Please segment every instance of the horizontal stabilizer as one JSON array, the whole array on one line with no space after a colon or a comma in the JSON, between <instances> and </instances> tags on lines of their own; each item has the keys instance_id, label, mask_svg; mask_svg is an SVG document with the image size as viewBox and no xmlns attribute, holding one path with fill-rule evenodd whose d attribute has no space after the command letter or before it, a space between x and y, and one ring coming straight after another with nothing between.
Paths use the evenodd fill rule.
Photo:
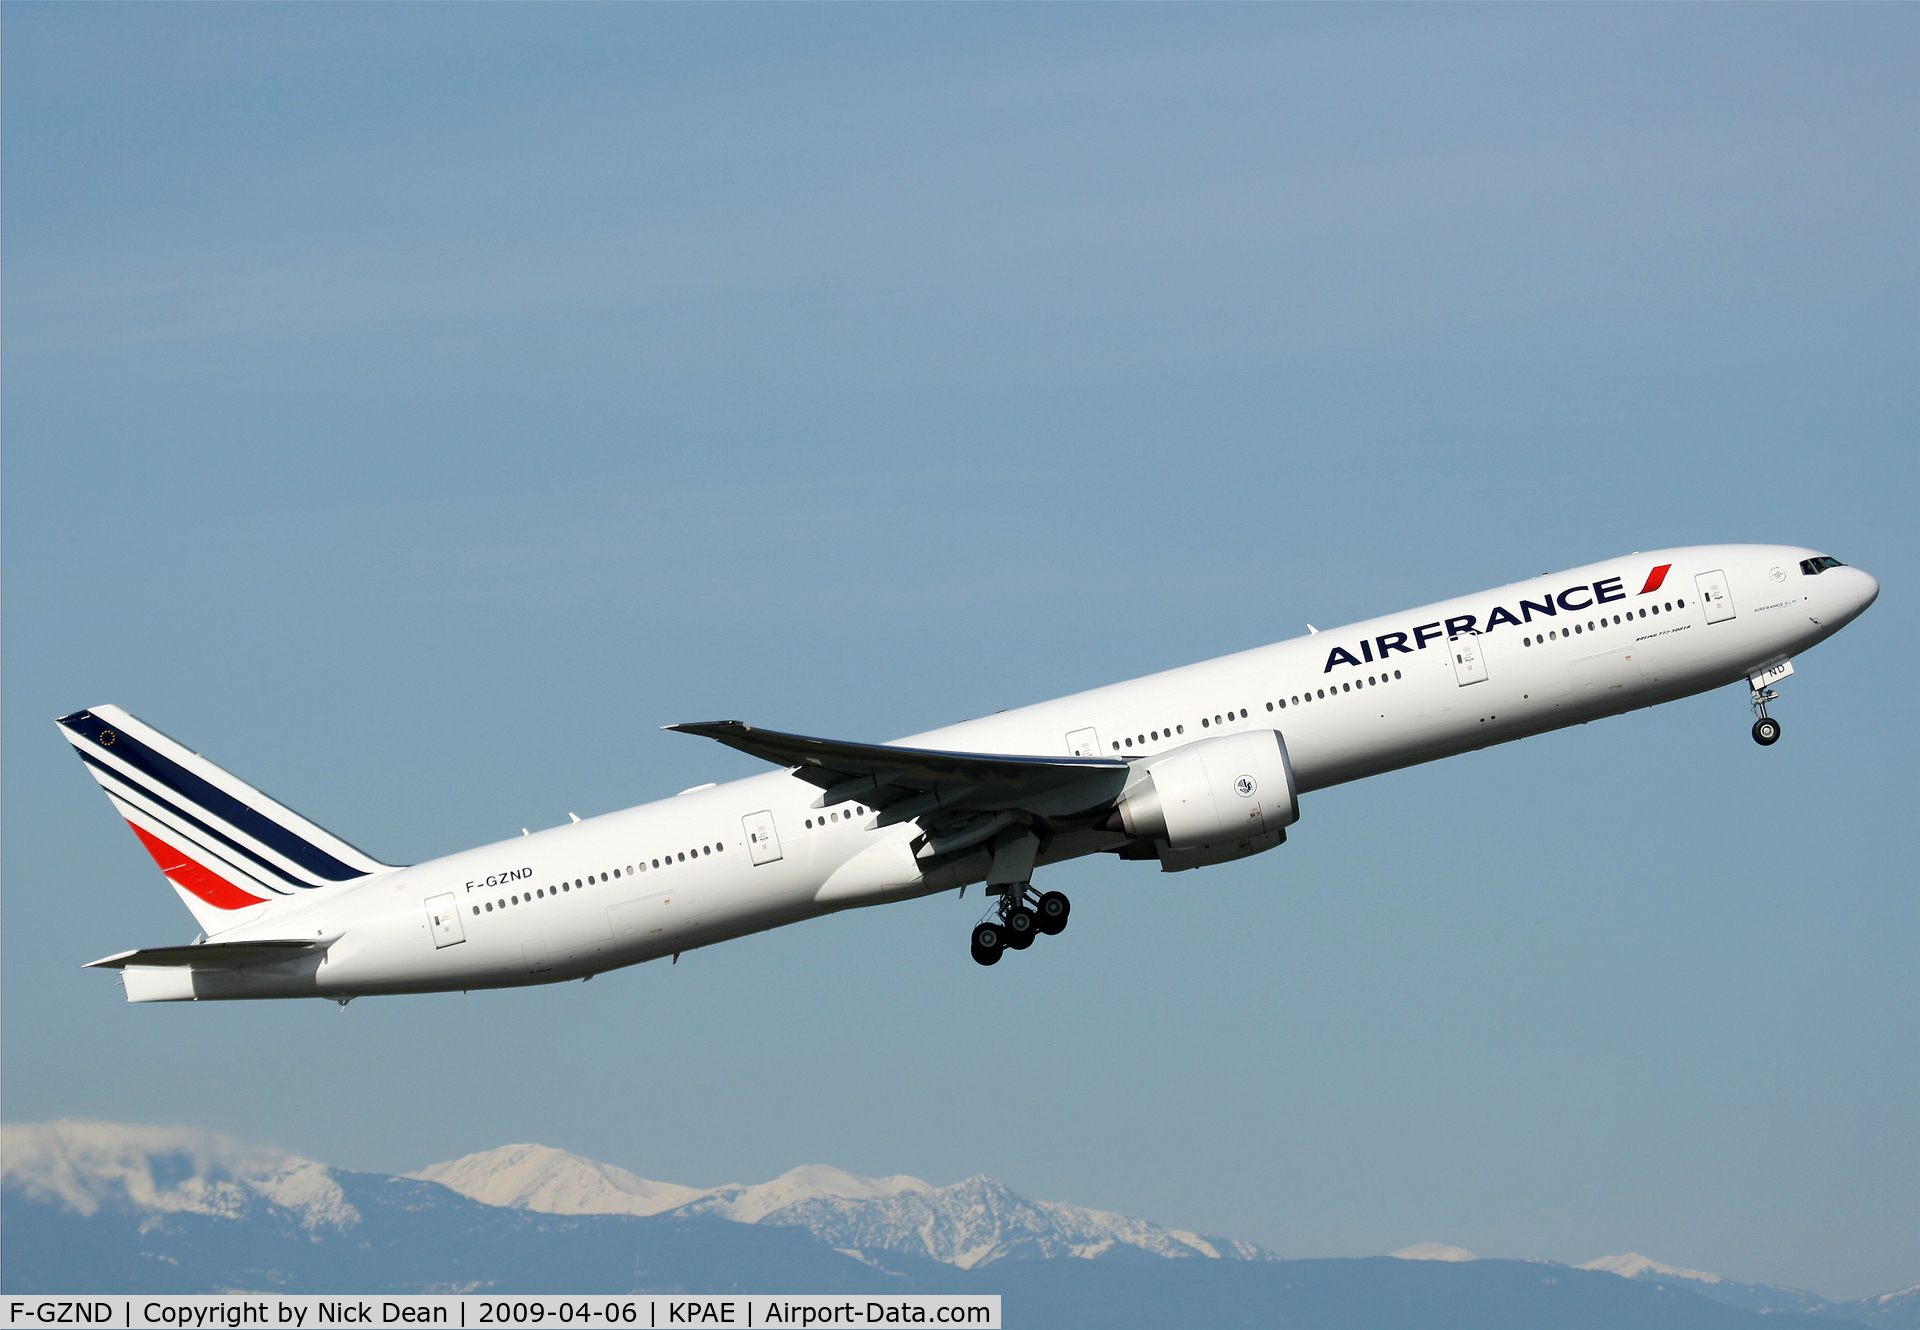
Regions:
<instances>
[{"instance_id":1,"label":"horizontal stabilizer","mask_svg":"<svg viewBox=\"0 0 1920 1330\"><path fill-rule=\"evenodd\" d=\"M168 967L240 966L286 960L305 953L322 949L328 942L322 939L245 941L162 947L129 951L91 962L83 968Z\"/></svg>"}]
</instances>

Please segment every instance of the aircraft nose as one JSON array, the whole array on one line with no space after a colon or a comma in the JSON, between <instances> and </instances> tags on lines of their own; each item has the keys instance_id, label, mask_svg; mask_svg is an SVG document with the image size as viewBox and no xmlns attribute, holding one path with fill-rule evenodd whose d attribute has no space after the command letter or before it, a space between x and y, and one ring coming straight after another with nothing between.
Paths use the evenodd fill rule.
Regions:
<instances>
[{"instance_id":1,"label":"aircraft nose","mask_svg":"<svg viewBox=\"0 0 1920 1330\"><path fill-rule=\"evenodd\" d=\"M1858 606L1854 612L1857 614L1862 612L1876 601L1880 590L1878 580L1863 570L1855 569L1861 584L1858 594Z\"/></svg>"}]
</instances>

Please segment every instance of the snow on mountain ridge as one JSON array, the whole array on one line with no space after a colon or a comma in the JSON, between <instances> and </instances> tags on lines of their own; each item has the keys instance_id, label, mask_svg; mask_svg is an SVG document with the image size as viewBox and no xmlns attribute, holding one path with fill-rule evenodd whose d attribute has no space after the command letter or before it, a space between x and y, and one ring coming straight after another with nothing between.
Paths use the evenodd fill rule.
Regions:
<instances>
[{"instance_id":1,"label":"snow on mountain ridge","mask_svg":"<svg viewBox=\"0 0 1920 1330\"><path fill-rule=\"evenodd\" d=\"M218 1133L184 1128L149 1127L71 1120L0 1127L0 1178L33 1199L54 1201L83 1216L93 1216L103 1208L162 1213L184 1213L241 1218L258 1199L292 1212L306 1228L348 1228L362 1218L324 1165L272 1147L255 1146Z\"/></svg>"},{"instance_id":2,"label":"snow on mountain ridge","mask_svg":"<svg viewBox=\"0 0 1920 1330\"><path fill-rule=\"evenodd\" d=\"M1644 1272L1710 1284L1721 1283L1721 1275L1661 1263L1636 1253L1630 1252L1620 1255L1602 1257L1575 1267L1580 1269L1612 1272L1632 1279Z\"/></svg>"},{"instance_id":3,"label":"snow on mountain ridge","mask_svg":"<svg viewBox=\"0 0 1920 1330\"><path fill-rule=\"evenodd\" d=\"M404 1176L418 1180L435 1182L487 1205L566 1215L603 1214L653 1215L683 1206L710 1194L700 1189L652 1181L615 1166L538 1144L513 1144L436 1164Z\"/></svg>"},{"instance_id":4,"label":"snow on mountain ridge","mask_svg":"<svg viewBox=\"0 0 1920 1330\"><path fill-rule=\"evenodd\" d=\"M936 1190L927 1182L904 1174L876 1179L863 1177L826 1165L802 1165L768 1182L744 1187L735 1184L713 1189L690 1207L690 1212L715 1214L741 1223L758 1223L773 1214L803 1202L819 1200L858 1202L882 1200L901 1194L922 1194Z\"/></svg>"},{"instance_id":5,"label":"snow on mountain ridge","mask_svg":"<svg viewBox=\"0 0 1920 1330\"><path fill-rule=\"evenodd\" d=\"M1479 1259L1472 1251L1459 1247L1433 1242L1422 1242L1395 1251L1389 1254L1396 1259L1421 1261L1470 1262Z\"/></svg>"},{"instance_id":6,"label":"snow on mountain ridge","mask_svg":"<svg viewBox=\"0 0 1920 1330\"><path fill-rule=\"evenodd\" d=\"M907 1191L865 1202L816 1196L768 1214L763 1222L801 1227L838 1247L906 1252L968 1269L1005 1259L1100 1258L1124 1249L1162 1258L1269 1259L1271 1255L1252 1245L1208 1238L1111 1213L1062 1203L1030 1201L993 1179L980 1176L946 1187Z\"/></svg>"},{"instance_id":7,"label":"snow on mountain ridge","mask_svg":"<svg viewBox=\"0 0 1920 1330\"><path fill-rule=\"evenodd\" d=\"M931 1192L931 1185L914 1177L865 1178L825 1165L804 1165L763 1184L697 1188L646 1179L615 1166L543 1145L518 1143L428 1166L405 1177L438 1183L484 1204L555 1214L631 1214L645 1216L681 1209L743 1223L757 1223L770 1214L805 1200L828 1198L858 1201L881 1199L905 1192Z\"/></svg>"},{"instance_id":8,"label":"snow on mountain ridge","mask_svg":"<svg viewBox=\"0 0 1920 1330\"><path fill-rule=\"evenodd\" d=\"M991 1178L977 1177L943 1188L907 1175L871 1179L826 1165L805 1165L765 1183L698 1189L650 1181L616 1167L543 1146L517 1144L430 1166L407 1176L444 1185L482 1203L552 1213L686 1214L802 1228L840 1250L897 1250L967 1268L997 1260L1062 1256L1096 1259L1126 1251L1167 1258L1273 1259L1255 1244L1206 1237L1084 1207L1027 1200Z\"/></svg>"}]
</instances>

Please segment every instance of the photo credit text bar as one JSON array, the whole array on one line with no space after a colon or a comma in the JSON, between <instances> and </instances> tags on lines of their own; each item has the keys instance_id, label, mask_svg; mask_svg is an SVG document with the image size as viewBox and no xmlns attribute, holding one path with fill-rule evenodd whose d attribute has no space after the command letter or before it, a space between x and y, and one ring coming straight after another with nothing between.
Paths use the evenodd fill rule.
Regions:
<instances>
[{"instance_id":1,"label":"photo credit text bar","mask_svg":"<svg viewBox=\"0 0 1920 1330\"><path fill-rule=\"evenodd\" d=\"M365 1296L243 1294L122 1296L0 1296L8 1328L81 1327L109 1330L334 1330L345 1327L443 1327L447 1330L556 1330L669 1330L680 1327L729 1327L741 1330L815 1330L820 1327L920 1326L1002 1330L1000 1295L751 1295L529 1296L419 1295Z\"/></svg>"}]
</instances>

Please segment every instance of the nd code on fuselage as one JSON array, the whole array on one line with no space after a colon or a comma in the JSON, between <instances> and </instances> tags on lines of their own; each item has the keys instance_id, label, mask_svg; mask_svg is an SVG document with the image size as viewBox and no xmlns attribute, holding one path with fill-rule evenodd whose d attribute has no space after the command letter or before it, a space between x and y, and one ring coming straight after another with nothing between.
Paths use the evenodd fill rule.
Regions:
<instances>
[{"instance_id":1,"label":"nd code on fuselage","mask_svg":"<svg viewBox=\"0 0 1920 1330\"><path fill-rule=\"evenodd\" d=\"M60 719L66 737L203 929L195 942L118 953L93 964L120 971L130 1001L356 996L527 985L578 979L834 912L985 884L985 909L968 936L972 959L988 966L1066 928L1072 903L1033 882L1048 864L1102 852L1180 872L1266 852L1282 844L1315 789L1739 683L1763 746L1781 736L1769 706L1795 658L1860 616L1879 593L1875 579L1815 549L1775 545L1707 545L1630 555L878 744L803 736L727 721L670 726L764 758L775 770L405 867L379 862L115 706L94 707Z\"/></svg>"}]
</instances>

